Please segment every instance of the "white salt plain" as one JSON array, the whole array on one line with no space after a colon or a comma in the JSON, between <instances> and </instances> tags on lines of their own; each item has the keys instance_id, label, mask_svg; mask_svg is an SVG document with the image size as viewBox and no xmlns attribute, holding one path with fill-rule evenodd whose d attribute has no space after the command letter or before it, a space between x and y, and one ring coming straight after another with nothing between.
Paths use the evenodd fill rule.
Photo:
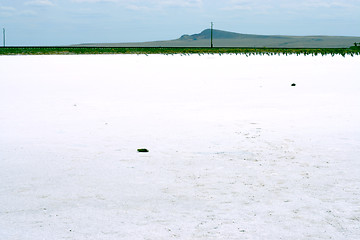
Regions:
<instances>
[{"instance_id":1,"label":"white salt plain","mask_svg":"<svg viewBox=\"0 0 360 240\"><path fill-rule=\"evenodd\" d=\"M225 239L360 239L360 57L263 56L215 55L168 56L162 55L111 55L83 56L0 56L0 239L8 240L43 239L112 239L157 239ZM148 148L150 153L137 153L136 148Z\"/></svg>"}]
</instances>

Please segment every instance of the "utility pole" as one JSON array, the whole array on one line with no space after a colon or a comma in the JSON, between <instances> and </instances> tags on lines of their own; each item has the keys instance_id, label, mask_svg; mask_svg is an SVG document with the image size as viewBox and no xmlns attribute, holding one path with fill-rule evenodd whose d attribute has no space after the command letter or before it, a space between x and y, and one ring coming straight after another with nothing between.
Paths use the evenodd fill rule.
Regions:
<instances>
[{"instance_id":1,"label":"utility pole","mask_svg":"<svg viewBox=\"0 0 360 240\"><path fill-rule=\"evenodd\" d=\"M213 22L211 22L211 48L213 48Z\"/></svg>"},{"instance_id":2,"label":"utility pole","mask_svg":"<svg viewBox=\"0 0 360 240\"><path fill-rule=\"evenodd\" d=\"M5 40L6 39L5 36L5 28L3 28L3 47L5 48L6 45Z\"/></svg>"}]
</instances>

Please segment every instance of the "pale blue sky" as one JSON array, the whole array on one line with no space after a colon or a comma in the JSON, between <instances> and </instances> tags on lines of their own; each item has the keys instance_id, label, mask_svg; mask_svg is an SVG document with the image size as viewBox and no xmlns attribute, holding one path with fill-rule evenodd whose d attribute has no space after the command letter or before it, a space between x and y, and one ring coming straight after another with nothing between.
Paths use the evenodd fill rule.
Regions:
<instances>
[{"instance_id":1,"label":"pale blue sky","mask_svg":"<svg viewBox=\"0 0 360 240\"><path fill-rule=\"evenodd\" d=\"M0 28L6 28L7 45L64 45L94 42L127 42L175 39L184 34L190 34L197 33L210 26L210 22L214 21L214 28L242 33L296 35L327 35L360 36L360 0L242 0L117 0L0 0Z\"/></svg>"}]
</instances>

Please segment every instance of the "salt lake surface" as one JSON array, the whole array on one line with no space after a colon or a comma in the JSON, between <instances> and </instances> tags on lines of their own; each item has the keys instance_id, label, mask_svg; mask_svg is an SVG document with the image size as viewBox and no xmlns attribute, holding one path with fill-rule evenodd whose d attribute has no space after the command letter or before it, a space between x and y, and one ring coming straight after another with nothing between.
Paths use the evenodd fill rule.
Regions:
<instances>
[{"instance_id":1,"label":"salt lake surface","mask_svg":"<svg viewBox=\"0 0 360 240\"><path fill-rule=\"evenodd\" d=\"M215 55L168 56L162 55L109 55L83 56L0 56L0 239L74 239L78 240L203 239L358 239L360 235L360 89L359 73L360 57L263 56ZM137 153L137 148L148 148L150 153Z\"/></svg>"}]
</instances>

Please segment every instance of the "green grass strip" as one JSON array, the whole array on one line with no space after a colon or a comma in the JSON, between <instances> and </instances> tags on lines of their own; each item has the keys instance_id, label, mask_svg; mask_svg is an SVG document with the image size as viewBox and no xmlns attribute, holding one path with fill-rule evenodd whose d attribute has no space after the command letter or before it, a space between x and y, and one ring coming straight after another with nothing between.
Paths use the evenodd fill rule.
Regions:
<instances>
[{"instance_id":1,"label":"green grass strip","mask_svg":"<svg viewBox=\"0 0 360 240\"><path fill-rule=\"evenodd\" d=\"M340 48L261 48L220 48L188 47L186 48L170 47L165 48L157 47L85 47L0 47L0 55L71 55L94 54L173 54L221 54L242 54L247 56L254 55L310 55L314 56L321 55L329 55L333 56L338 55L344 56L349 55L351 56L360 55L360 47Z\"/></svg>"}]
</instances>

